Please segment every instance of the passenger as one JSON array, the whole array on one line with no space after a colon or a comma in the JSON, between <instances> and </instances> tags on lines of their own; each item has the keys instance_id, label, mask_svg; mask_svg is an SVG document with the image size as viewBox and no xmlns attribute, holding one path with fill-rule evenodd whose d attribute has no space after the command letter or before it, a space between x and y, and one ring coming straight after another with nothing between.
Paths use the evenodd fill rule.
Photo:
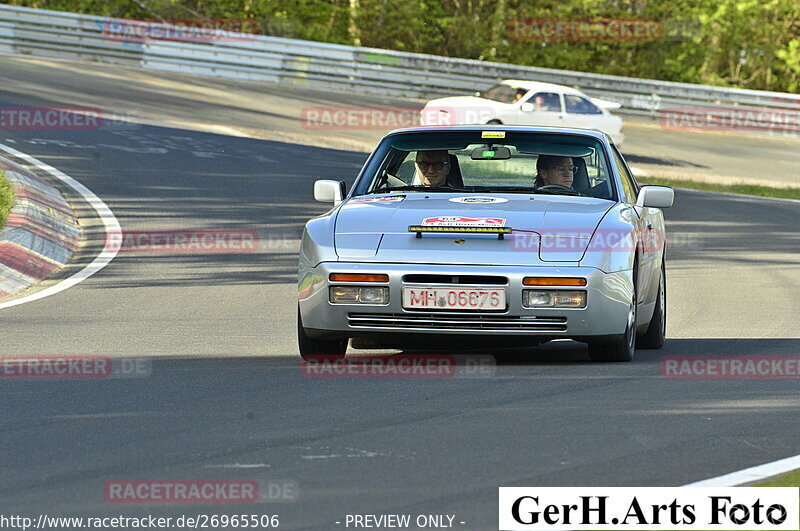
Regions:
<instances>
[{"instance_id":1,"label":"passenger","mask_svg":"<svg viewBox=\"0 0 800 531\"><path fill-rule=\"evenodd\" d=\"M536 188L549 185L559 185L572 188L575 173L577 169L573 162L572 158L549 155L540 155L537 160L537 176L533 186Z\"/></svg>"},{"instance_id":2,"label":"passenger","mask_svg":"<svg viewBox=\"0 0 800 531\"><path fill-rule=\"evenodd\" d=\"M514 103L515 103L521 100L527 92L527 90L520 88L518 88L514 96Z\"/></svg>"},{"instance_id":3,"label":"passenger","mask_svg":"<svg viewBox=\"0 0 800 531\"><path fill-rule=\"evenodd\" d=\"M450 159L448 150L434 150L432 151L418 151L416 155L415 164L416 170L413 184L419 184L427 186L447 186L447 177L450 170Z\"/></svg>"},{"instance_id":4,"label":"passenger","mask_svg":"<svg viewBox=\"0 0 800 531\"><path fill-rule=\"evenodd\" d=\"M545 104L545 99L542 94L538 94L533 97L533 101L529 100L530 103L532 103L534 111L538 111L555 110L548 108Z\"/></svg>"}]
</instances>

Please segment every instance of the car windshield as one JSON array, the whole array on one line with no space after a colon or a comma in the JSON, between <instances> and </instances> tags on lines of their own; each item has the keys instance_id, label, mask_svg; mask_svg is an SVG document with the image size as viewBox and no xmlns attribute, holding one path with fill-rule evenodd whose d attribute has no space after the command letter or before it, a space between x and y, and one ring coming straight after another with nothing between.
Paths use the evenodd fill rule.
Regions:
<instances>
[{"instance_id":1,"label":"car windshield","mask_svg":"<svg viewBox=\"0 0 800 531\"><path fill-rule=\"evenodd\" d=\"M354 189L354 195L374 194L395 192L414 193L472 192L527 193L584 196L615 200L615 193L602 143L592 137L570 134L537 133L517 131L477 131L430 132L398 134L387 138L379 148Z\"/></svg>"},{"instance_id":2,"label":"car windshield","mask_svg":"<svg viewBox=\"0 0 800 531\"><path fill-rule=\"evenodd\" d=\"M498 84L485 91L481 92L480 95L482 98L503 103L512 103L516 101L515 96L517 92L517 88L504 84Z\"/></svg>"}]
</instances>

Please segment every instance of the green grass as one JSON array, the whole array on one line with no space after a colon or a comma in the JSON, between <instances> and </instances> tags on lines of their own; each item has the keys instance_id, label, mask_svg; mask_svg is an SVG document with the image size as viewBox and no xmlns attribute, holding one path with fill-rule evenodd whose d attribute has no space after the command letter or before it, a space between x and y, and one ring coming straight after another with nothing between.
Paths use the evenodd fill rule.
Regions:
<instances>
[{"instance_id":1,"label":"green grass","mask_svg":"<svg viewBox=\"0 0 800 531\"><path fill-rule=\"evenodd\" d=\"M0 169L0 229L2 229L14 203L14 191L9 182L5 177L3 171Z\"/></svg>"},{"instance_id":2,"label":"green grass","mask_svg":"<svg viewBox=\"0 0 800 531\"><path fill-rule=\"evenodd\" d=\"M754 484L754 486L765 487L796 487L800 486L800 470L795 470L778 477L776 478Z\"/></svg>"},{"instance_id":3,"label":"green grass","mask_svg":"<svg viewBox=\"0 0 800 531\"><path fill-rule=\"evenodd\" d=\"M636 181L642 184L649 184L716 192L722 192L754 196L782 198L800 200L800 188L796 187L792 188L782 188L758 185L738 184L718 184L707 182L691 180L646 177L637 177Z\"/></svg>"}]
</instances>

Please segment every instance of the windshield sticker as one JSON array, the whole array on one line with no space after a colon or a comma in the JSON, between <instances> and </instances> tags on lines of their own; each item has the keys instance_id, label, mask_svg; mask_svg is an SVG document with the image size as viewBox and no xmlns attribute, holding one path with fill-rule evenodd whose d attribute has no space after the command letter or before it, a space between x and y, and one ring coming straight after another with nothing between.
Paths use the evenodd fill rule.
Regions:
<instances>
[{"instance_id":1,"label":"windshield sticker","mask_svg":"<svg viewBox=\"0 0 800 531\"><path fill-rule=\"evenodd\" d=\"M508 199L496 197L484 196L468 196L464 197L457 197L448 199L450 202L459 203L473 204L496 203L504 203L508 201Z\"/></svg>"},{"instance_id":2,"label":"windshield sticker","mask_svg":"<svg viewBox=\"0 0 800 531\"><path fill-rule=\"evenodd\" d=\"M357 198L350 201L353 203L375 203L398 202L404 200L406 196L404 195L400 195L396 196L385 196L377 197L361 198Z\"/></svg>"},{"instance_id":3,"label":"windshield sticker","mask_svg":"<svg viewBox=\"0 0 800 531\"><path fill-rule=\"evenodd\" d=\"M482 138L496 138L501 139L505 138L505 131L482 131L481 139Z\"/></svg>"},{"instance_id":4,"label":"windshield sticker","mask_svg":"<svg viewBox=\"0 0 800 531\"><path fill-rule=\"evenodd\" d=\"M447 226L470 227L504 227L506 222L505 218L477 218L457 216L437 216L423 219L421 226Z\"/></svg>"}]
</instances>

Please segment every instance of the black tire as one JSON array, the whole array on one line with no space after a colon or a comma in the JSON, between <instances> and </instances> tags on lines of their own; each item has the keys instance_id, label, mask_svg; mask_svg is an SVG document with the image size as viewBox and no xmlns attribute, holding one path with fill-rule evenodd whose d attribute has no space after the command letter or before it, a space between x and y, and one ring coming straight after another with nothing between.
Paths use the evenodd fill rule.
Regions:
<instances>
[{"instance_id":1,"label":"black tire","mask_svg":"<svg viewBox=\"0 0 800 531\"><path fill-rule=\"evenodd\" d=\"M300 355L303 360L332 361L344 359L348 342L348 338L333 339L329 340L312 338L307 335L303 326L299 309L298 307L297 320L297 330L298 344Z\"/></svg>"},{"instance_id":2,"label":"black tire","mask_svg":"<svg viewBox=\"0 0 800 531\"><path fill-rule=\"evenodd\" d=\"M638 308L637 289L638 267L634 266L633 282L634 286L631 303L628 316L628 320L624 334L615 340L593 343L589 343L588 348L590 359L594 362L627 362L632 360L634 356L636 345L636 324Z\"/></svg>"},{"instance_id":3,"label":"black tire","mask_svg":"<svg viewBox=\"0 0 800 531\"><path fill-rule=\"evenodd\" d=\"M665 265L662 261L657 298L655 309L647 330L642 336L638 338L638 347L645 349L658 349L662 348L665 342L666 322L667 315L666 298L666 282Z\"/></svg>"},{"instance_id":4,"label":"black tire","mask_svg":"<svg viewBox=\"0 0 800 531\"><path fill-rule=\"evenodd\" d=\"M502 125L502 123L500 120L496 119L492 119L487 122L487 124L496 125Z\"/></svg>"}]
</instances>

